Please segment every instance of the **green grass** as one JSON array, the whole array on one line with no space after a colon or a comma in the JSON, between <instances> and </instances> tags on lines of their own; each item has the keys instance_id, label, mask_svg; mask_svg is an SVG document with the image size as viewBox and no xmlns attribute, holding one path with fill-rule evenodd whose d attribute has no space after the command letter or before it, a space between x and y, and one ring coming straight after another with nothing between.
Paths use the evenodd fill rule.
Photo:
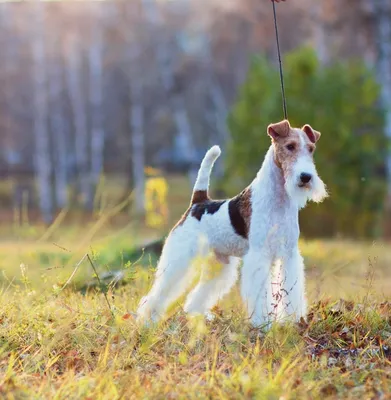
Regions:
<instances>
[{"instance_id":1,"label":"green grass","mask_svg":"<svg viewBox=\"0 0 391 400\"><path fill-rule=\"evenodd\" d=\"M149 328L139 328L132 317L141 296L146 294L152 282L156 256L145 254L140 258L133 248L163 234L146 228L130 216L119 224L107 213L82 225L57 223L51 229L29 225L30 232L26 233L23 226L9 226L13 233L7 236L7 227L2 227L3 239L0 243L0 398L13 399L212 399L244 399L391 398L391 303L387 301L391 295L391 251L388 243L370 243L339 240L303 240L300 244L307 270L307 289L310 307L307 321L274 327L267 333L252 328L243 312L238 287L213 310L217 318L211 323L199 318L188 319L181 309L181 303L173 306L164 322ZM94 281L95 272L87 258L74 268L87 252L101 277L108 271L123 271L125 284L115 288L111 285L96 285L85 291L87 283ZM186 190L172 190L171 195L171 224L183 211L188 198Z\"/></svg>"}]
</instances>

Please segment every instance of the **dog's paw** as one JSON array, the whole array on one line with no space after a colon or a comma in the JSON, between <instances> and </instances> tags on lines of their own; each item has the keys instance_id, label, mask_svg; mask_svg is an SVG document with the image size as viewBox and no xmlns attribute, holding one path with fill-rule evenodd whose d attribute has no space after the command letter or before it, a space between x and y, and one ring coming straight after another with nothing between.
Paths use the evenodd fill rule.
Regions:
<instances>
[{"instance_id":1,"label":"dog's paw","mask_svg":"<svg viewBox=\"0 0 391 400\"><path fill-rule=\"evenodd\" d=\"M206 321L211 322L213 322L216 318L216 316L213 312L209 311L208 311L205 313L205 317Z\"/></svg>"}]
</instances>

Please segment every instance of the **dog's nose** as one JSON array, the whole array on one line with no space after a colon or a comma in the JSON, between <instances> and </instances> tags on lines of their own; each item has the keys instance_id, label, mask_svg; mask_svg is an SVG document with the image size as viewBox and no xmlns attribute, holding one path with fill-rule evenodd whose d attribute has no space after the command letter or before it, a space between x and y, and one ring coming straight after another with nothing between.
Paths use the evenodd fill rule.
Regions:
<instances>
[{"instance_id":1,"label":"dog's nose","mask_svg":"<svg viewBox=\"0 0 391 400\"><path fill-rule=\"evenodd\" d=\"M312 177L312 175L307 173L301 173L300 178L301 182L305 184L309 182L310 182L310 181Z\"/></svg>"}]
</instances>

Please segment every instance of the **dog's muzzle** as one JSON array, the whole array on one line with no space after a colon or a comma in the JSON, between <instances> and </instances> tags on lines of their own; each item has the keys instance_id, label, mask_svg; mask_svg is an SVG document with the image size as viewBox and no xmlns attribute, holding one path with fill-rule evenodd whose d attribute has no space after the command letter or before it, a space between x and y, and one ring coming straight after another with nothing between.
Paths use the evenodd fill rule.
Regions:
<instances>
[{"instance_id":1,"label":"dog's muzzle","mask_svg":"<svg viewBox=\"0 0 391 400\"><path fill-rule=\"evenodd\" d=\"M301 187L308 187L308 185L312 178L312 175L308 173L301 173L300 176L300 181L298 186Z\"/></svg>"}]
</instances>

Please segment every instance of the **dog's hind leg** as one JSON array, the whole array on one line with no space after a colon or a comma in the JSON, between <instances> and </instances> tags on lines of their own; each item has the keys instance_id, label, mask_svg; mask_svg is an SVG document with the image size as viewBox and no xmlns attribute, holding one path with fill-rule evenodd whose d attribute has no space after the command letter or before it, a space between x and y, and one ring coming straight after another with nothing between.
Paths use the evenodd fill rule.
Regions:
<instances>
[{"instance_id":1,"label":"dog's hind leg","mask_svg":"<svg viewBox=\"0 0 391 400\"><path fill-rule=\"evenodd\" d=\"M155 281L148 295L141 299L137 312L137 319L143 321L150 320L157 321L163 316L168 307L184 293L189 286L192 280L192 269L190 268L193 260L197 253L197 243L194 237L187 237L180 232L181 228L177 228L177 231L172 232L165 243L155 276Z\"/></svg>"},{"instance_id":2,"label":"dog's hind leg","mask_svg":"<svg viewBox=\"0 0 391 400\"><path fill-rule=\"evenodd\" d=\"M192 314L204 314L209 318L209 310L221 299L229 292L235 283L238 277L238 265L240 260L234 257L213 255L204 265L202 271L200 281L188 296L184 308L185 312Z\"/></svg>"}]
</instances>

